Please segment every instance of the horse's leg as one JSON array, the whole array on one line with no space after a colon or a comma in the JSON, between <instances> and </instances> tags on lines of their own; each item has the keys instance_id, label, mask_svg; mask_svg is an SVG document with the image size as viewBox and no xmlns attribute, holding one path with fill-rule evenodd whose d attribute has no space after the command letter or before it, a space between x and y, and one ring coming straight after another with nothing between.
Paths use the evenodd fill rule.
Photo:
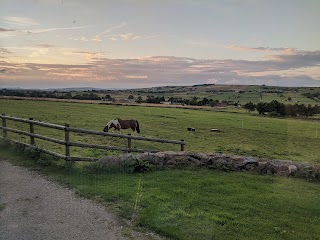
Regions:
<instances>
[{"instance_id":1,"label":"horse's leg","mask_svg":"<svg viewBox=\"0 0 320 240\"><path fill-rule=\"evenodd\" d=\"M134 136L136 132L136 131L135 127L131 127L132 131L133 131L132 135Z\"/></svg>"},{"instance_id":2,"label":"horse's leg","mask_svg":"<svg viewBox=\"0 0 320 240\"><path fill-rule=\"evenodd\" d=\"M115 129L118 130L121 135L122 133L121 134L121 129L122 129L120 124L118 124Z\"/></svg>"}]
</instances>

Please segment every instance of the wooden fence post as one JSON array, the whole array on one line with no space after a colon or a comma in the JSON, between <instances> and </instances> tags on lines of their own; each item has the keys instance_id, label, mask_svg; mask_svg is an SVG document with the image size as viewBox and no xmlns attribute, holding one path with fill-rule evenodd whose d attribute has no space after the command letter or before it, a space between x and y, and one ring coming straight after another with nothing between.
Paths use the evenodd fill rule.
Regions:
<instances>
[{"instance_id":1,"label":"wooden fence post","mask_svg":"<svg viewBox=\"0 0 320 240\"><path fill-rule=\"evenodd\" d=\"M2 127L6 128L4 127L6 127L6 120L4 112L2 115ZM6 129L3 129L3 137L6 138L7 138L7 130Z\"/></svg>"},{"instance_id":2,"label":"wooden fence post","mask_svg":"<svg viewBox=\"0 0 320 240\"><path fill-rule=\"evenodd\" d=\"M184 151L184 144L185 146L184 140L180 140L184 143L181 143L181 151Z\"/></svg>"},{"instance_id":3,"label":"wooden fence post","mask_svg":"<svg viewBox=\"0 0 320 240\"><path fill-rule=\"evenodd\" d=\"M29 124L30 124L30 133L33 134L34 134L34 125L31 121ZM35 139L33 135L31 135L30 138L30 144L33 145L35 144ZM33 121L33 118L29 118L29 120Z\"/></svg>"},{"instance_id":4,"label":"wooden fence post","mask_svg":"<svg viewBox=\"0 0 320 240\"><path fill-rule=\"evenodd\" d=\"M128 153L132 152L131 151L132 145L132 139L130 138L128 138ZM130 136L131 136L131 134L127 134Z\"/></svg>"},{"instance_id":5,"label":"wooden fence post","mask_svg":"<svg viewBox=\"0 0 320 240\"><path fill-rule=\"evenodd\" d=\"M70 156L70 152L69 137L69 124L65 123L65 153L66 159L67 161Z\"/></svg>"}]
</instances>

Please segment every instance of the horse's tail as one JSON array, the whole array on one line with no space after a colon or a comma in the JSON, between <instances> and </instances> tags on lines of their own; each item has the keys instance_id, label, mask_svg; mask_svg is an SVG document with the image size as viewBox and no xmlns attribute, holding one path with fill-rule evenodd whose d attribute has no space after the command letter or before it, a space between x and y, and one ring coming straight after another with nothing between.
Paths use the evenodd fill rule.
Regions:
<instances>
[{"instance_id":1,"label":"horse's tail","mask_svg":"<svg viewBox=\"0 0 320 240\"><path fill-rule=\"evenodd\" d=\"M136 119L136 129L137 133L140 133L139 123Z\"/></svg>"}]
</instances>

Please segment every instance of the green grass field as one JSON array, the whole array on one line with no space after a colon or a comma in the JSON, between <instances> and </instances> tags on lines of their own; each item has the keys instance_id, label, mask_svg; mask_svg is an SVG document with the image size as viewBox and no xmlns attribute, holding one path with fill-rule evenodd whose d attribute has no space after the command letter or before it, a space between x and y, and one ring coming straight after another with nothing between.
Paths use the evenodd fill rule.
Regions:
<instances>
[{"instance_id":1,"label":"green grass field","mask_svg":"<svg viewBox=\"0 0 320 240\"><path fill-rule=\"evenodd\" d=\"M283 159L320 164L320 148L315 146L320 146L320 122L316 121L296 119L285 119L265 117L243 113L235 113L195 110L153 107L123 106L58 102L15 100L8 100L0 99L1 111L7 115L26 118L32 117L37 120L58 124L70 123L70 126L101 131L108 121L114 118L131 119L137 119L140 123L141 132L140 136L177 140L185 139L186 145L185 151L204 152L220 152L228 154L246 155L276 159ZM81 134L71 134L71 141L75 141L122 146L126 146L126 140ZM151 142L133 141L133 147L145 149L166 150L179 150L179 145L157 144ZM91 149L71 148L71 155L78 156L98 157L116 153ZM63 139L63 132L36 126L35 132L41 134L47 134L52 137ZM38 145L63 153L63 146L36 139ZM8 127L15 127L19 125L21 129L28 131L28 125L7 121ZM28 137L9 132L9 137L29 142ZM218 128L222 132L211 132L210 128ZM186 131L188 127L196 128L195 132ZM123 131L123 133L130 133L130 131Z\"/></svg>"},{"instance_id":2,"label":"green grass field","mask_svg":"<svg viewBox=\"0 0 320 240\"><path fill-rule=\"evenodd\" d=\"M257 104L260 100L260 92L262 95L262 100L265 102L270 102L273 100L287 104L298 104L313 105L320 103L301 94L319 92L320 87L312 88L305 87L301 88L285 88L268 86L222 85L204 85L200 86L161 87L154 89L140 89L130 90L114 91L108 92L114 99L127 99L129 95L133 95L137 99L140 95L144 101L150 95L161 97L165 97L165 99L169 99L171 97L175 97L185 99L192 99L193 97L197 97L198 101L204 98L237 102L244 104L250 102ZM289 96L293 101L288 101ZM105 94L100 93L103 97Z\"/></svg>"},{"instance_id":3,"label":"green grass field","mask_svg":"<svg viewBox=\"0 0 320 240\"><path fill-rule=\"evenodd\" d=\"M0 147L1 156L18 164L33 168L75 189L79 194L113 206L121 216L131 220L137 225L151 229L162 235L174 239L314 239L320 239L320 207L319 203L320 193L319 184L298 179L259 175L246 173L212 171L207 169L154 171L142 174L129 174L110 169L100 169L89 164L77 164L71 169L61 161L48 162L44 159L33 159L15 150L5 147ZM8 100L0 99L1 113L13 116L28 118L59 124L68 123L72 126L100 131L111 118L134 118L139 120L141 127L141 136L169 139L184 139L187 143L186 150L201 152L218 152L302 161L306 161L319 164L320 122L295 119L282 119L253 116L248 114L181 109L67 103L42 101ZM119 140L107 138L73 134L71 140L103 144L126 144ZM117 153L88 149L72 148L71 153L73 155L97 157ZM165 145L134 141L134 147L164 150L179 150L178 146ZM63 139L63 132L36 126L36 132ZM60 146L36 139L36 144L64 153ZM20 127L27 131L29 125L8 121L8 127ZM28 142L29 138L9 133L10 138L18 139ZM210 132L211 127L221 129L220 133ZM195 127L197 132L188 132L187 127Z\"/></svg>"}]
</instances>

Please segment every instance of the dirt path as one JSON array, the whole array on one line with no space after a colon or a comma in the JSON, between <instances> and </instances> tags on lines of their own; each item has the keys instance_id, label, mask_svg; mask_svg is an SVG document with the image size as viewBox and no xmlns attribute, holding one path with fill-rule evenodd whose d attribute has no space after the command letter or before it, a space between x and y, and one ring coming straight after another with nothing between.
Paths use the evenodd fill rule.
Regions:
<instances>
[{"instance_id":1,"label":"dirt path","mask_svg":"<svg viewBox=\"0 0 320 240\"><path fill-rule=\"evenodd\" d=\"M73 191L48 180L36 173L21 167L15 166L5 160L0 160L0 240L20 240L66 239L92 239L96 240L103 239L161 239L150 233L139 233L134 231L123 222L113 213L105 209L105 207L90 200L78 197Z\"/></svg>"}]
</instances>

